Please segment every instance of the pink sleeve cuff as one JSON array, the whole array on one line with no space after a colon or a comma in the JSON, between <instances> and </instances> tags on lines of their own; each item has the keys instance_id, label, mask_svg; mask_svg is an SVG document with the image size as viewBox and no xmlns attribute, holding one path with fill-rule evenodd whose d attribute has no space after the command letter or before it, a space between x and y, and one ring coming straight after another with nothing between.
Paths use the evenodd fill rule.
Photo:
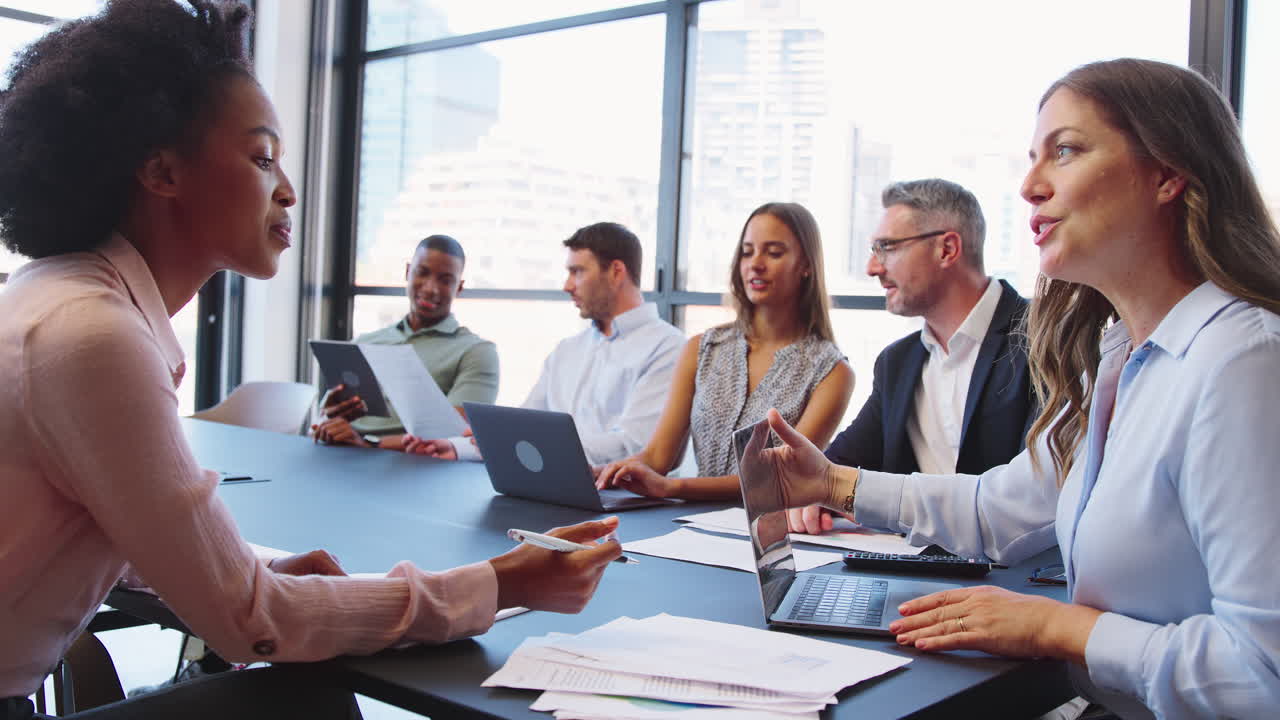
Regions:
<instances>
[{"instance_id":1,"label":"pink sleeve cuff","mask_svg":"<svg viewBox=\"0 0 1280 720\"><path fill-rule=\"evenodd\" d=\"M492 626L497 608L498 583L494 570L487 561L464 566L440 573L425 573L407 561L398 564L388 573L387 577L404 577L409 583L411 620L403 640L432 644L438 644L483 633Z\"/></svg>"}]
</instances>

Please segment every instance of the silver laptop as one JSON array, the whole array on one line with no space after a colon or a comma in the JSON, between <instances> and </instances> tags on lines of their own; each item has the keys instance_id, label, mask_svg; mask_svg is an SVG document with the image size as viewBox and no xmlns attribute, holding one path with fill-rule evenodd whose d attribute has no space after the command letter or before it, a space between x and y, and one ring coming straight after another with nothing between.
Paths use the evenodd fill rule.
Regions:
<instances>
[{"instance_id":1,"label":"silver laptop","mask_svg":"<svg viewBox=\"0 0 1280 720\"><path fill-rule=\"evenodd\" d=\"M673 503L678 501L641 496L621 489L597 490L590 466L586 459L573 419L570 414L472 403L467 402L464 408L493 486L497 492L517 497L601 512L612 512Z\"/></svg>"},{"instance_id":2,"label":"silver laptop","mask_svg":"<svg viewBox=\"0 0 1280 720\"><path fill-rule=\"evenodd\" d=\"M734 432L734 444L752 548L754 554L766 622L773 625L889 635L888 625L902 616L896 611L901 602L934 592L961 587L955 584L850 573L826 574L809 571L797 573L787 529L786 512L777 480L770 464L759 459L770 433L767 423L762 421Z\"/></svg>"}]
</instances>

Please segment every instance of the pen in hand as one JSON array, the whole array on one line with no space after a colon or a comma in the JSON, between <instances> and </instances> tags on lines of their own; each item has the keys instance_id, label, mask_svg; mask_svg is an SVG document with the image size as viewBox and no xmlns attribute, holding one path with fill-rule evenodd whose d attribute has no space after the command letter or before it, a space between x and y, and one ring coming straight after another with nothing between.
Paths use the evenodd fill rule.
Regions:
<instances>
[{"instance_id":1,"label":"pen in hand","mask_svg":"<svg viewBox=\"0 0 1280 720\"><path fill-rule=\"evenodd\" d=\"M507 533L508 537L518 542L558 552L571 552L591 549L596 546L565 540L554 536L517 529L509 529ZM638 560L622 555L612 561L627 564L638 564Z\"/></svg>"}]
</instances>

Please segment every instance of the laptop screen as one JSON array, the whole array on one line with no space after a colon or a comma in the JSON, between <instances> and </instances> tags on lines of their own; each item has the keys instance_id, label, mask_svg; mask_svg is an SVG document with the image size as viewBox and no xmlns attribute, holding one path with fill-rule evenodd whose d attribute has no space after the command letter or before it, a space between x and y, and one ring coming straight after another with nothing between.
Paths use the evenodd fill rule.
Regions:
<instances>
[{"instance_id":1,"label":"laptop screen","mask_svg":"<svg viewBox=\"0 0 1280 720\"><path fill-rule=\"evenodd\" d=\"M772 617L784 598L796 574L796 568L788 535L786 510L772 464L762 458L761 453L768 445L770 431L766 422L761 421L753 425L742 428L734 433L734 447L738 464L740 483L766 618Z\"/></svg>"}]
</instances>

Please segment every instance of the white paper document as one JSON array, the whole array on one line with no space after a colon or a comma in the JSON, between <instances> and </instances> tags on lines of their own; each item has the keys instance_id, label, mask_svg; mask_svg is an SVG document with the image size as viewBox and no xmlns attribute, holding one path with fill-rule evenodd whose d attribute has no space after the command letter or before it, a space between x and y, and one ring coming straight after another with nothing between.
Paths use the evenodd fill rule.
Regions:
<instances>
[{"instance_id":1,"label":"white paper document","mask_svg":"<svg viewBox=\"0 0 1280 720\"><path fill-rule=\"evenodd\" d=\"M555 633L526 639L499 670L481 685L545 690L531 708L554 713L556 718L583 720L602 718L633 720L684 719L815 720L824 707L837 703L836 693L844 688L909 664L910 658L805 637L742 626L660 614L643 620L624 617L576 635Z\"/></svg>"},{"instance_id":2,"label":"white paper document","mask_svg":"<svg viewBox=\"0 0 1280 720\"><path fill-rule=\"evenodd\" d=\"M669 700L687 703L732 705L736 707L768 709L792 713L814 711L837 701L834 695L815 699L799 699L767 689L731 684L703 682L673 677L618 672L587 658L548 646L550 642L571 636L552 632L549 636L526 639L500 670L481 684L486 687L496 686L578 693L594 693Z\"/></svg>"},{"instance_id":3,"label":"white paper document","mask_svg":"<svg viewBox=\"0 0 1280 720\"><path fill-rule=\"evenodd\" d=\"M741 539L717 536L682 528L665 535L623 543L623 550L630 552L735 569L755 573L756 565L749 541L745 536ZM841 560L843 554L839 552L798 549L793 550L797 571L803 571Z\"/></svg>"},{"instance_id":4,"label":"white paper document","mask_svg":"<svg viewBox=\"0 0 1280 720\"><path fill-rule=\"evenodd\" d=\"M460 436L466 428L465 423L423 365L415 350L409 345L389 345L359 344L361 351L407 431L423 439L443 438Z\"/></svg>"},{"instance_id":5,"label":"white paper document","mask_svg":"<svg viewBox=\"0 0 1280 720\"><path fill-rule=\"evenodd\" d=\"M832 530L820 535L789 533L790 541L853 550L891 554L919 555L925 548L910 545L903 536L891 533L882 533L866 529L842 517L835 517ZM718 532L747 536L746 514L744 508L730 508L723 510L695 514L676 518L676 522L686 522L688 526Z\"/></svg>"},{"instance_id":6,"label":"white paper document","mask_svg":"<svg viewBox=\"0 0 1280 720\"><path fill-rule=\"evenodd\" d=\"M605 719L615 720L818 720L819 712L794 713L736 707L714 707L673 702L648 698L546 691L531 706L531 710L553 712L556 718L583 720Z\"/></svg>"},{"instance_id":7,"label":"white paper document","mask_svg":"<svg viewBox=\"0 0 1280 720\"><path fill-rule=\"evenodd\" d=\"M661 614L641 620L622 618L585 632L549 643L549 647L585 657L621 672L671 676L706 682L744 685L769 689L803 698L815 699L830 696L843 688L910 663L910 658L795 635L717 622Z\"/></svg>"}]
</instances>

